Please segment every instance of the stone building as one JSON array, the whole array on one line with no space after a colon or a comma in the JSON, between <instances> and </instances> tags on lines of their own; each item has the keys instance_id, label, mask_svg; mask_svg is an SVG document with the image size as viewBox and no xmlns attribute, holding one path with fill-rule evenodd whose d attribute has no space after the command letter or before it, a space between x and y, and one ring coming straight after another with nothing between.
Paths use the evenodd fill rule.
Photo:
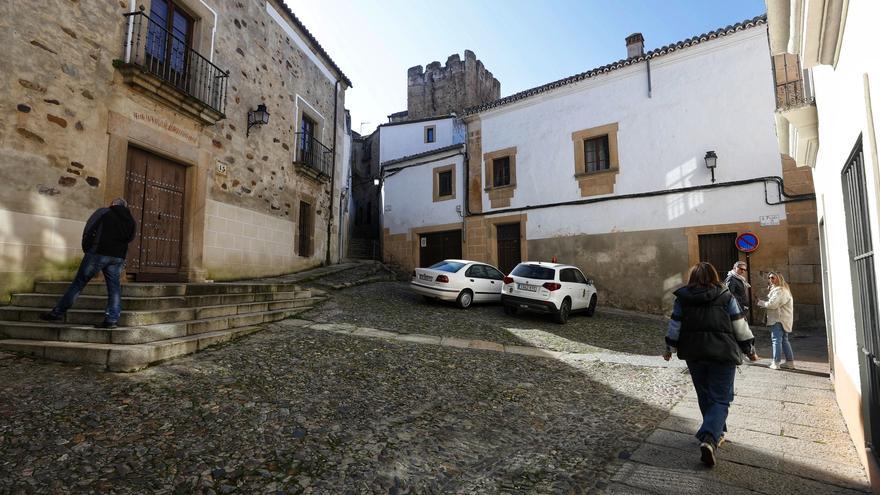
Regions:
<instances>
[{"instance_id":1,"label":"stone building","mask_svg":"<svg viewBox=\"0 0 880 495\"><path fill-rule=\"evenodd\" d=\"M345 91L352 84L284 2L277 0L226 1L210 0L50 1L42 2L1 2L0 37L4 52L0 60L0 106L8 111L0 126L0 298L14 290L28 288L34 280L71 278L81 256L79 237L90 212L117 196L127 197L140 226L137 240L132 244L127 265L128 276L137 280L228 280L290 272L335 260L342 175Z\"/></svg>"},{"instance_id":2,"label":"stone building","mask_svg":"<svg viewBox=\"0 0 880 495\"><path fill-rule=\"evenodd\" d=\"M444 67L437 61L428 64L423 71L421 66L412 67L407 71L408 85L407 116L408 120L418 119L453 113L500 97L500 83L484 66L472 51L464 50L465 58L463 62L457 53L449 56Z\"/></svg>"},{"instance_id":3,"label":"stone building","mask_svg":"<svg viewBox=\"0 0 880 495\"><path fill-rule=\"evenodd\" d=\"M711 261L724 275L737 259L750 263L753 298L766 297L766 272L779 271L792 281L797 325L822 323L822 299L815 222L816 209L811 174L780 157L773 131L774 94L765 18L759 17L646 52L642 35L629 36L626 59L463 110L459 115L383 125L383 258L408 270L445 258L462 258L495 264L507 274L519 261L530 260L577 264L598 284L600 305L664 314L671 308L672 290L681 285L690 266L701 260ZM760 247L749 256L737 251L733 240L747 231L760 237ZM386 155L386 129L395 129L396 153ZM433 126L438 143L423 144L423 136ZM763 322L763 311L754 310L754 321ZM466 140L454 129L466 126Z\"/></svg>"}]
</instances>

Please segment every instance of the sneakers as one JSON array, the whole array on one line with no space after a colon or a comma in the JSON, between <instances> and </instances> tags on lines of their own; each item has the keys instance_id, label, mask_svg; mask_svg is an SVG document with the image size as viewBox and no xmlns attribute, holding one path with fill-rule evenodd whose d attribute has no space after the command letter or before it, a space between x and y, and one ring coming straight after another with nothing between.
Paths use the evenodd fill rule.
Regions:
<instances>
[{"instance_id":1,"label":"sneakers","mask_svg":"<svg viewBox=\"0 0 880 495\"><path fill-rule=\"evenodd\" d=\"M57 315L52 312L45 312L47 313L40 314L39 317L40 320L53 322L62 321L65 317L62 315Z\"/></svg>"},{"instance_id":2,"label":"sneakers","mask_svg":"<svg viewBox=\"0 0 880 495\"><path fill-rule=\"evenodd\" d=\"M791 369L791 370L795 369L795 366L793 361L784 361L780 363L779 368L782 369Z\"/></svg>"},{"instance_id":3,"label":"sneakers","mask_svg":"<svg viewBox=\"0 0 880 495\"><path fill-rule=\"evenodd\" d=\"M109 329L113 329L117 328L117 323L115 322L110 322L105 320L102 323L95 325L95 328Z\"/></svg>"},{"instance_id":4,"label":"sneakers","mask_svg":"<svg viewBox=\"0 0 880 495\"><path fill-rule=\"evenodd\" d=\"M706 466L713 467L716 463L715 451L716 447L713 443L706 441L700 442L701 460Z\"/></svg>"},{"instance_id":5,"label":"sneakers","mask_svg":"<svg viewBox=\"0 0 880 495\"><path fill-rule=\"evenodd\" d=\"M769 368L773 370L777 370L780 369L780 363L773 361L769 366Z\"/></svg>"},{"instance_id":6,"label":"sneakers","mask_svg":"<svg viewBox=\"0 0 880 495\"><path fill-rule=\"evenodd\" d=\"M724 444L726 440L724 434L722 434L717 443L716 447L719 448Z\"/></svg>"}]
</instances>

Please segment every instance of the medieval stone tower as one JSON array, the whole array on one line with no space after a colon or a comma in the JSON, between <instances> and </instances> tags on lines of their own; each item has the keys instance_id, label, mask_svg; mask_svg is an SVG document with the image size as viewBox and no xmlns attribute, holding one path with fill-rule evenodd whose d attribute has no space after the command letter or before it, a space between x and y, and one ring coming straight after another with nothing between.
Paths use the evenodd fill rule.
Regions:
<instances>
[{"instance_id":1,"label":"medieval stone tower","mask_svg":"<svg viewBox=\"0 0 880 495\"><path fill-rule=\"evenodd\" d=\"M423 70L422 66L416 66L408 69L408 96L407 121L458 112L466 108L494 100L500 98L500 82L484 66L469 49L464 51L464 61L456 54L450 55L444 67L438 62L432 62Z\"/></svg>"}]
</instances>

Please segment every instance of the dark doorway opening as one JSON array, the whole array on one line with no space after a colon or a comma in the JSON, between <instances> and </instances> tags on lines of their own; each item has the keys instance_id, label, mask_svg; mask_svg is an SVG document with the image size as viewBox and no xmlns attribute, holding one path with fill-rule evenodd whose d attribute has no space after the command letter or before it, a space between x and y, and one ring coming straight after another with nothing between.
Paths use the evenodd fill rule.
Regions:
<instances>
[{"instance_id":1,"label":"dark doorway opening","mask_svg":"<svg viewBox=\"0 0 880 495\"><path fill-rule=\"evenodd\" d=\"M723 233L719 234L698 235L699 249L699 260L711 263L718 272L722 280L735 262L739 261L739 254L736 248L735 243L737 237L737 233Z\"/></svg>"},{"instance_id":2,"label":"dark doorway opening","mask_svg":"<svg viewBox=\"0 0 880 495\"><path fill-rule=\"evenodd\" d=\"M496 226L497 244L498 268L505 274L509 274L517 264L521 262L520 223L514 223L510 224L502 224Z\"/></svg>"},{"instance_id":3,"label":"dark doorway opening","mask_svg":"<svg viewBox=\"0 0 880 495\"><path fill-rule=\"evenodd\" d=\"M461 230L420 234L419 267L428 267L440 261L447 259L462 259Z\"/></svg>"}]
</instances>

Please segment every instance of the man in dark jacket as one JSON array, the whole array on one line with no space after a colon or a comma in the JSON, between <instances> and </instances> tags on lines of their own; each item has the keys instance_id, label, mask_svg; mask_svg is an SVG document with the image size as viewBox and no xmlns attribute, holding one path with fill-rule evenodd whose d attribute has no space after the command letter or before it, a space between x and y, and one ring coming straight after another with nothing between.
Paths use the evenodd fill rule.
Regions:
<instances>
[{"instance_id":1,"label":"man in dark jacket","mask_svg":"<svg viewBox=\"0 0 880 495\"><path fill-rule=\"evenodd\" d=\"M750 288L750 284L746 281L745 276L747 272L747 267L745 262L737 261L727 275L725 282L732 295L736 298L737 302L744 313L748 312L749 304L748 288Z\"/></svg>"},{"instance_id":2,"label":"man in dark jacket","mask_svg":"<svg viewBox=\"0 0 880 495\"><path fill-rule=\"evenodd\" d=\"M82 245L84 256L74 280L53 309L49 312L41 315L41 319L48 321L62 321L66 312L74 303L79 294L87 284L100 270L104 274L108 297L104 320L97 328L116 328L121 312L121 292L120 279L127 253L128 244L134 239L136 232L136 223L130 212L124 199L118 198L112 201L110 206L96 210L88 220L83 232Z\"/></svg>"}]
</instances>

